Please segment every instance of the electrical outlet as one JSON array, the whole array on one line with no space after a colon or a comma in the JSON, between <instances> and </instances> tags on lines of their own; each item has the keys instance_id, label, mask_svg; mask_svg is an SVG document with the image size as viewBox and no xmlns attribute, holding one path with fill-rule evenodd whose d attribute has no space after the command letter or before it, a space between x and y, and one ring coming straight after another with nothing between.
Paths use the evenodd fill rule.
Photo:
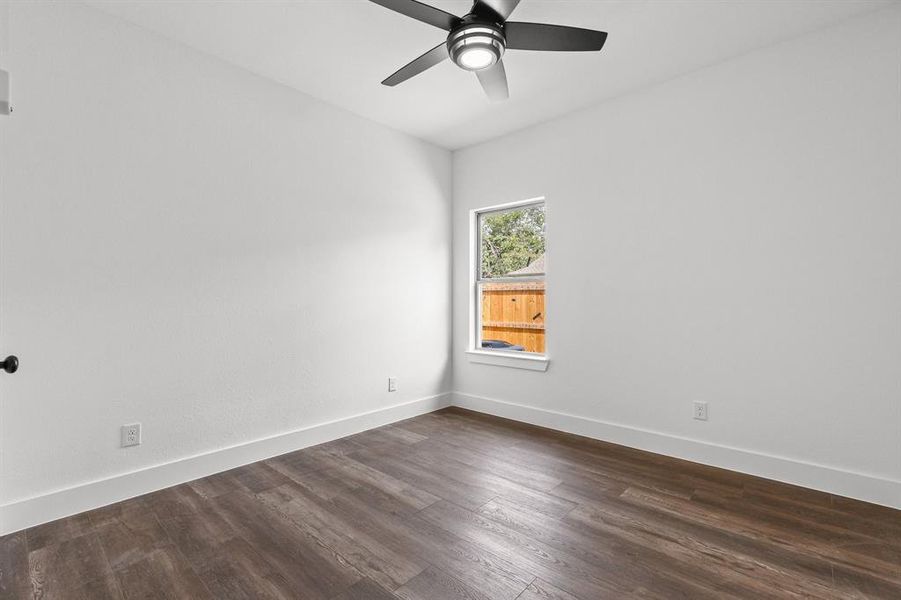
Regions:
<instances>
[{"instance_id":1,"label":"electrical outlet","mask_svg":"<svg viewBox=\"0 0 901 600\"><path fill-rule=\"evenodd\" d=\"M395 377L389 377L388 380L388 391L391 392L396 392L397 390L397 378Z\"/></svg>"},{"instance_id":2,"label":"electrical outlet","mask_svg":"<svg viewBox=\"0 0 901 600\"><path fill-rule=\"evenodd\" d=\"M135 423L133 424L123 425L121 428L121 448L140 445L142 443L141 432L141 423Z\"/></svg>"},{"instance_id":3,"label":"electrical outlet","mask_svg":"<svg viewBox=\"0 0 901 600\"><path fill-rule=\"evenodd\" d=\"M704 421L708 420L708 406L707 402L694 401L694 419Z\"/></svg>"}]
</instances>

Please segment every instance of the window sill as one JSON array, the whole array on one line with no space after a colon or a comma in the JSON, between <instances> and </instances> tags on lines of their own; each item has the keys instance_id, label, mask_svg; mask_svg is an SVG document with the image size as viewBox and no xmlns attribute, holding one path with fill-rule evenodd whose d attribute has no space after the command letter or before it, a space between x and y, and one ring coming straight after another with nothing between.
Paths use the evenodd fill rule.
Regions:
<instances>
[{"instance_id":1,"label":"window sill","mask_svg":"<svg viewBox=\"0 0 901 600\"><path fill-rule=\"evenodd\" d=\"M547 370L549 364L549 360L546 356L530 355L524 355L520 353L497 351L466 350L466 352L469 362L474 363L523 369L543 372Z\"/></svg>"}]
</instances>

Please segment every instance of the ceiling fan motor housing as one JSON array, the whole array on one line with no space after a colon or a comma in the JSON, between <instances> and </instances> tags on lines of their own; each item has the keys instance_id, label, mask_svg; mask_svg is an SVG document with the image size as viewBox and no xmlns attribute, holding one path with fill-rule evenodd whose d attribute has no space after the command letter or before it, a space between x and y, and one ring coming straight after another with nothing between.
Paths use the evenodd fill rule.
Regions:
<instances>
[{"instance_id":1,"label":"ceiling fan motor housing","mask_svg":"<svg viewBox=\"0 0 901 600\"><path fill-rule=\"evenodd\" d=\"M472 15L468 15L462 19L461 25L450 32L447 41L447 47L450 57L454 63L466 70L477 71L489 68L498 62L503 55L506 48L506 41L502 27L496 23L476 17Z\"/></svg>"}]
</instances>

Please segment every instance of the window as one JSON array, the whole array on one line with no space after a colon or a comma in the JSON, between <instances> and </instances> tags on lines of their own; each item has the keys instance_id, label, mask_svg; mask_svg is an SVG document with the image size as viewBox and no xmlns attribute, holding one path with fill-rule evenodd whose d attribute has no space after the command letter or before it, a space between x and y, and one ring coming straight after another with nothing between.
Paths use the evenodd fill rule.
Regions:
<instances>
[{"instance_id":1,"label":"window","mask_svg":"<svg viewBox=\"0 0 901 600\"><path fill-rule=\"evenodd\" d=\"M474 250L473 321L474 325L472 351L479 354L492 354L529 359L542 359L546 351L545 265L546 260L545 221L545 203L540 199L473 211Z\"/></svg>"}]
</instances>

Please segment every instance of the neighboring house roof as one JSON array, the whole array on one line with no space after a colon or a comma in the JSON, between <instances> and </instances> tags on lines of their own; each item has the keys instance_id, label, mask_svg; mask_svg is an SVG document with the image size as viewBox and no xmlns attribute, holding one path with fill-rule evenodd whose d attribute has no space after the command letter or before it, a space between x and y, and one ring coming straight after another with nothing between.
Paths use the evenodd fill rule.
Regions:
<instances>
[{"instance_id":1,"label":"neighboring house roof","mask_svg":"<svg viewBox=\"0 0 901 600\"><path fill-rule=\"evenodd\" d=\"M536 275L545 273L545 254L543 254L534 260L527 266L521 269L508 273L507 276Z\"/></svg>"}]
</instances>

